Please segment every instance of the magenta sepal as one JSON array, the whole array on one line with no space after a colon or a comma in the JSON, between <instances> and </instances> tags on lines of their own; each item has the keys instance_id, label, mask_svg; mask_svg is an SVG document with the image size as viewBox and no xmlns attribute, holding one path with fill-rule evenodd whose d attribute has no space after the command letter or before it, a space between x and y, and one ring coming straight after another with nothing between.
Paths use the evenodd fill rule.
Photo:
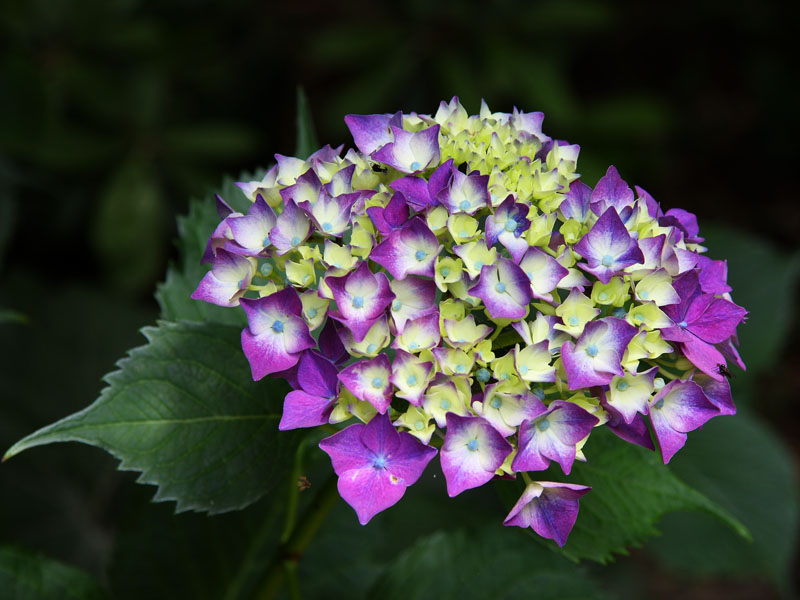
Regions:
<instances>
[{"instance_id":1,"label":"magenta sepal","mask_svg":"<svg viewBox=\"0 0 800 600\"><path fill-rule=\"evenodd\" d=\"M570 391L586 387L610 384L614 376L625 375L620 362L625 350L638 330L624 320L613 317L607 317L586 324L583 332L577 342L565 341L561 348L561 355Z\"/></svg>"},{"instance_id":2,"label":"magenta sepal","mask_svg":"<svg viewBox=\"0 0 800 600\"><path fill-rule=\"evenodd\" d=\"M644 262L644 257L636 241L630 235L618 213L613 206L607 209L595 223L587 234L574 246L574 250L584 258L588 264L579 263L579 267L599 278L603 284L607 284L613 275L629 266Z\"/></svg>"},{"instance_id":3,"label":"magenta sepal","mask_svg":"<svg viewBox=\"0 0 800 600\"><path fill-rule=\"evenodd\" d=\"M334 364L315 351L307 350L302 353L297 366L297 384L302 389L292 391L286 396L281 420L279 426L279 430L284 430L321 425L327 423L337 398L339 386L338 372Z\"/></svg>"},{"instance_id":4,"label":"magenta sepal","mask_svg":"<svg viewBox=\"0 0 800 600\"><path fill-rule=\"evenodd\" d=\"M480 298L491 318L496 319L500 318L517 319L524 318L528 313L528 307L533 297L530 281L523 270L510 259L500 258L495 264L483 266L477 283L469 291L470 295Z\"/></svg>"},{"instance_id":5,"label":"magenta sepal","mask_svg":"<svg viewBox=\"0 0 800 600\"><path fill-rule=\"evenodd\" d=\"M486 483L495 476L495 472L503 463L512 450L511 444L487 421L478 417L461 417L453 413L446 413L447 432L440 456L442 470L446 479L448 495L453 497L468 489L478 487Z\"/></svg>"},{"instance_id":6,"label":"magenta sepal","mask_svg":"<svg viewBox=\"0 0 800 600\"><path fill-rule=\"evenodd\" d=\"M373 206L366 209L368 215L378 231L382 236L387 236L393 231L402 227L409 220L409 209L408 205L405 201L403 194L398 192L393 195L385 208L380 206Z\"/></svg>"},{"instance_id":7,"label":"magenta sepal","mask_svg":"<svg viewBox=\"0 0 800 600\"><path fill-rule=\"evenodd\" d=\"M247 258L227 251L220 247L214 256L212 270L207 272L191 296L192 299L200 300L226 307L231 307L239 305L241 299L251 282L254 275L253 263Z\"/></svg>"},{"instance_id":8,"label":"magenta sepal","mask_svg":"<svg viewBox=\"0 0 800 600\"><path fill-rule=\"evenodd\" d=\"M389 407L393 392L393 387L390 381L391 373L391 367L389 359L386 354L379 354L373 358L356 362L350 365L338 373L338 378L353 395L360 400L371 403L380 414L385 413Z\"/></svg>"},{"instance_id":9,"label":"magenta sepal","mask_svg":"<svg viewBox=\"0 0 800 600\"><path fill-rule=\"evenodd\" d=\"M397 503L403 496L407 487L415 483L436 453L436 448L425 445L406 432L398 432L391 423L388 415L377 415L366 425L357 423L321 441L319 447L330 456L334 470L338 476L338 489L341 496L357 513L360 524L365 525L373 516Z\"/></svg>"},{"instance_id":10,"label":"magenta sepal","mask_svg":"<svg viewBox=\"0 0 800 600\"><path fill-rule=\"evenodd\" d=\"M591 210L599 216L603 214L610 208L614 208L618 214L622 214L623 210L633 205L634 201L634 194L628 185L620 176L616 168L612 165L607 169L607 173L598 181L591 195L590 206Z\"/></svg>"},{"instance_id":11,"label":"magenta sepal","mask_svg":"<svg viewBox=\"0 0 800 600\"><path fill-rule=\"evenodd\" d=\"M577 518L579 507L579 499L592 488L583 485L540 481L530 483L504 521L504 525L508 526L531 527L536 533L545 538L552 539L560 546L564 546Z\"/></svg>"},{"instance_id":12,"label":"magenta sepal","mask_svg":"<svg viewBox=\"0 0 800 600\"><path fill-rule=\"evenodd\" d=\"M593 427L599 423L598 419L582 408L573 403L557 400L549 406L547 412L535 418L522 422L519 429L519 446L517 454L512 461L511 467L514 472L543 470L549 467L551 459L558 462L565 474L569 474L576 456L576 444L589 435Z\"/></svg>"},{"instance_id":13,"label":"magenta sepal","mask_svg":"<svg viewBox=\"0 0 800 600\"><path fill-rule=\"evenodd\" d=\"M290 287L259 299L241 299L241 305L248 318L248 327L242 331L242 345L244 353L250 364L254 380L258 380L269 374L289 369L297 363L302 351L316 346L316 342L310 335L308 327L302 317L302 304L296 291Z\"/></svg>"},{"instance_id":14,"label":"magenta sepal","mask_svg":"<svg viewBox=\"0 0 800 600\"><path fill-rule=\"evenodd\" d=\"M330 317L342 323L351 331L356 342L362 341L375 322L383 315L395 296L391 290L387 277L384 273L372 273L367 262L361 262L357 268L346 275L337 277L327 277L326 282L330 288L336 302L337 309L329 312Z\"/></svg>"},{"instance_id":15,"label":"magenta sepal","mask_svg":"<svg viewBox=\"0 0 800 600\"><path fill-rule=\"evenodd\" d=\"M688 432L700 427L713 417L721 414L721 410L709 400L701 387L696 382L674 380L661 389L648 404L648 411L653 428L659 444L664 464L667 464L677 451L685 444Z\"/></svg>"},{"instance_id":16,"label":"magenta sepal","mask_svg":"<svg viewBox=\"0 0 800 600\"><path fill-rule=\"evenodd\" d=\"M395 115L385 114L362 115L348 114L344 119L358 149L363 153L368 155L394 140L390 127L402 127L402 112L398 111Z\"/></svg>"},{"instance_id":17,"label":"magenta sepal","mask_svg":"<svg viewBox=\"0 0 800 600\"><path fill-rule=\"evenodd\" d=\"M436 259L443 247L422 218L414 217L401 228L393 231L388 237L372 250L370 257L373 261L386 268L395 279L403 279L410 274L430 277L434 277L434 265Z\"/></svg>"}]
</instances>

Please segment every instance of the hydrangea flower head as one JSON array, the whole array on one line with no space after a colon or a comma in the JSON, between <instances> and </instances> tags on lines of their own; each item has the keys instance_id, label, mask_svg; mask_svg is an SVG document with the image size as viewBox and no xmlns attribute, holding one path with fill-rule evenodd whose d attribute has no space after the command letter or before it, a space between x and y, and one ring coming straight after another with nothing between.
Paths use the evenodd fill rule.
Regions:
<instances>
[{"instance_id":1,"label":"hydrangea flower head","mask_svg":"<svg viewBox=\"0 0 800 600\"><path fill-rule=\"evenodd\" d=\"M591 460L591 446L583 447L595 428L606 426L624 441L659 450L665 464L686 442L688 433L718 415L735 413L727 378L729 361L744 368L736 350L736 330L748 313L732 301L726 262L706 257L695 215L674 207L665 212L650 194L627 183L612 165L593 189L579 178L577 163L580 147L544 135L542 113L491 112L484 102L478 115L469 115L456 97L431 114L348 115L345 119L356 147L345 152L327 146L305 159L276 155L276 164L261 180L237 184L253 205L238 214L219 197L220 221L203 256L211 267L192 297L245 311L248 321L241 344L255 377L284 376L295 390L286 395L280 429L336 425L340 430L319 444L331 458L342 498L354 508L362 524L399 501L437 453L450 497L497 479L523 479L527 487L503 523L529 528L563 546L577 517L580 498L591 490L584 485L535 480L554 460L567 475L576 461Z\"/></svg>"}]
</instances>

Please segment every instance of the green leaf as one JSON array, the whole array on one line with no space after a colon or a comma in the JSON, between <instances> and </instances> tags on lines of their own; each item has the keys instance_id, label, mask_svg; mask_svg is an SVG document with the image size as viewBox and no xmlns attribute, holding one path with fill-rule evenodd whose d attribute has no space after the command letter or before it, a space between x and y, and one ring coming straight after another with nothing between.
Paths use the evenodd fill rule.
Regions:
<instances>
[{"instance_id":1,"label":"green leaf","mask_svg":"<svg viewBox=\"0 0 800 600\"><path fill-rule=\"evenodd\" d=\"M288 471L300 435L277 431L282 402L289 387L281 380L266 379L253 384L247 362L241 353L239 328L216 324L174 323L162 322L157 328L149 327L142 330L150 343L131 351L129 356L118 363L120 369L105 378L109 385L91 406L28 436L14 445L6 454L6 459L28 448L56 442L77 441L103 448L121 460L120 469L141 471L139 482L157 485L156 501L176 500L178 512L189 510L217 513L246 507L272 489Z\"/></svg>"},{"instance_id":2,"label":"green leaf","mask_svg":"<svg viewBox=\"0 0 800 600\"><path fill-rule=\"evenodd\" d=\"M238 308L227 308L196 300L190 297L210 266L200 263L208 241L220 221L213 195L209 195L205 199L191 201L188 215L177 218L179 236L177 242L180 259L179 265L170 265L165 282L159 284L155 295L161 309L161 317L171 321L184 320L206 321L231 324L243 325L247 322L243 312ZM235 210L246 212L249 202L230 178L226 178L219 193ZM251 175L243 174L240 179L249 179Z\"/></svg>"},{"instance_id":3,"label":"green leaf","mask_svg":"<svg viewBox=\"0 0 800 600\"><path fill-rule=\"evenodd\" d=\"M58 599L95 600L107 598L107 594L102 589L88 574L36 553L16 547L0 546L0 592L3 598L12 598L16 600L54 600Z\"/></svg>"},{"instance_id":4,"label":"green leaf","mask_svg":"<svg viewBox=\"0 0 800 600\"><path fill-rule=\"evenodd\" d=\"M560 556L533 542L520 531L499 524L467 533L461 531L440 531L419 540L412 546L401 553L379 578L369 597L390 600L436 598L440 600L456 600L495 598L515 599L535 596L539 600L591 599L607 598L582 569Z\"/></svg>"},{"instance_id":5,"label":"green leaf","mask_svg":"<svg viewBox=\"0 0 800 600\"><path fill-rule=\"evenodd\" d=\"M316 150L319 146L312 119L309 103L304 89L298 85L296 102L297 106L297 132L295 153L297 157L306 158Z\"/></svg>"},{"instance_id":6,"label":"green leaf","mask_svg":"<svg viewBox=\"0 0 800 600\"><path fill-rule=\"evenodd\" d=\"M727 509L744 523L752 533L753 543L747 543L704 515L678 513L664 520L664 536L651 542L650 547L668 567L698 575L766 576L779 585L787 586L791 575L791 561L797 542L799 515L798 480L791 456L776 434L752 419L738 415L734 418L715 419L698 431L691 434L689 444L673 459L672 470L684 480Z\"/></svg>"},{"instance_id":7,"label":"green leaf","mask_svg":"<svg viewBox=\"0 0 800 600\"><path fill-rule=\"evenodd\" d=\"M627 546L639 546L645 539L658 533L655 525L664 514L678 510L691 510L707 512L724 522L744 538L749 534L742 524L722 507L676 477L655 452L625 442L604 430L594 430L585 448L586 463L576 462L568 482L591 486L592 490L581 498L578 519L562 551L569 557L575 559L589 558L604 563L611 559L614 553L627 554ZM552 468L539 479L560 481L564 479L560 472ZM555 549L555 543L547 542Z\"/></svg>"}]
</instances>

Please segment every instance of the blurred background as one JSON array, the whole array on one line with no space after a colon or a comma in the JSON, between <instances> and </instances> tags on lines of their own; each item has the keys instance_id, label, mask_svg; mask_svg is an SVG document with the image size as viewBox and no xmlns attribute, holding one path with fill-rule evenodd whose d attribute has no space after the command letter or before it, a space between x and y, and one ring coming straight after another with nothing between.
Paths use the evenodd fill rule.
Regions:
<instances>
[{"instance_id":1,"label":"blurred background","mask_svg":"<svg viewBox=\"0 0 800 600\"><path fill-rule=\"evenodd\" d=\"M404 111L435 113L439 102L457 95L473 115L483 97L494 111L543 110L547 135L582 145L579 170L590 186L614 163L627 182L645 187L665 208L680 207L696 212L714 258L728 258L735 300L751 311L751 320L739 330L748 374L736 373L736 403L765 428L780 466L777 494L791 518L770 525L784 536L778 541L781 576L796 574L794 539L796 503L800 373L797 282L800 271L800 201L791 174L798 156L797 65L793 59L799 5L769 0L754 2L652 3L575 0L467 2L410 0L382 5L367 1L290 3L109 0L0 0L0 445L4 449L29 432L91 403L101 388L100 379L128 349L145 341L136 331L159 318L152 292L175 257L176 216L187 210L189 200L217 189L223 177L269 165L274 153L294 153L296 86L305 88L320 143L350 144L344 114ZM88 571L113 591L120 533L143 519L169 514L170 506L147 504L153 490L134 485L134 475L117 473L114 460L99 450L71 445L38 449L0 466L0 543L20 545ZM667 536L603 571L609 587L621 595L666 597L679 591L687 598L778 598L775 574L759 567L732 574L669 561L671 539ZM664 530L692 529L691 522L665 523ZM756 461L751 485L764 488Z\"/></svg>"}]
</instances>

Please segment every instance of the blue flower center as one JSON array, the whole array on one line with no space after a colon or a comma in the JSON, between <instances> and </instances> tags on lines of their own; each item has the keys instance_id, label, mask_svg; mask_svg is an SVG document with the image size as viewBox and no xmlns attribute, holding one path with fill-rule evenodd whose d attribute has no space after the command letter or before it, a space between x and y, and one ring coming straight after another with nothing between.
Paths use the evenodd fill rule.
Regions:
<instances>
[{"instance_id":1,"label":"blue flower center","mask_svg":"<svg viewBox=\"0 0 800 600\"><path fill-rule=\"evenodd\" d=\"M449 267L444 267L442 268L441 269L441 275L446 278L449 275L450 271Z\"/></svg>"},{"instance_id":2,"label":"blue flower center","mask_svg":"<svg viewBox=\"0 0 800 600\"><path fill-rule=\"evenodd\" d=\"M416 171L421 169L421 163L418 161L413 161L410 165L410 167L412 171Z\"/></svg>"},{"instance_id":3,"label":"blue flower center","mask_svg":"<svg viewBox=\"0 0 800 600\"><path fill-rule=\"evenodd\" d=\"M536 387L533 391L534 395L536 395L540 400L544 400L545 398L545 394L542 388L541 388Z\"/></svg>"},{"instance_id":4,"label":"blue flower center","mask_svg":"<svg viewBox=\"0 0 800 600\"><path fill-rule=\"evenodd\" d=\"M466 200L462 200L459 205L459 208L464 211L468 210L470 207L470 202Z\"/></svg>"},{"instance_id":5,"label":"blue flower center","mask_svg":"<svg viewBox=\"0 0 800 600\"><path fill-rule=\"evenodd\" d=\"M640 313L637 313L634 318L634 320L639 321L644 321L645 319L645 318L644 314Z\"/></svg>"},{"instance_id":6,"label":"blue flower center","mask_svg":"<svg viewBox=\"0 0 800 600\"><path fill-rule=\"evenodd\" d=\"M682 322L678 323L679 327L684 328L688 327L688 323L685 321L680 321Z\"/></svg>"},{"instance_id":7,"label":"blue flower center","mask_svg":"<svg viewBox=\"0 0 800 600\"><path fill-rule=\"evenodd\" d=\"M269 276L273 271L273 265L270 263L265 263L261 265L260 269L261 273L265 276Z\"/></svg>"},{"instance_id":8,"label":"blue flower center","mask_svg":"<svg viewBox=\"0 0 800 600\"><path fill-rule=\"evenodd\" d=\"M396 299L392 302L392 309L396 311L400 310L401 309L403 305L401 301Z\"/></svg>"},{"instance_id":9,"label":"blue flower center","mask_svg":"<svg viewBox=\"0 0 800 600\"><path fill-rule=\"evenodd\" d=\"M265 248L266 247L270 245L271 241L269 237L269 235L268 235L263 239L262 244Z\"/></svg>"},{"instance_id":10,"label":"blue flower center","mask_svg":"<svg viewBox=\"0 0 800 600\"><path fill-rule=\"evenodd\" d=\"M386 467L386 461L385 457L381 456L376 456L373 460L373 466L378 469L382 469Z\"/></svg>"},{"instance_id":11,"label":"blue flower center","mask_svg":"<svg viewBox=\"0 0 800 600\"><path fill-rule=\"evenodd\" d=\"M332 226L331 223L327 222L326 222L322 224L322 229L326 232L328 232L332 230Z\"/></svg>"},{"instance_id":12,"label":"blue flower center","mask_svg":"<svg viewBox=\"0 0 800 600\"><path fill-rule=\"evenodd\" d=\"M479 445L477 439L472 439L474 440L470 440L467 444L467 448L471 451L474 452L478 450Z\"/></svg>"},{"instance_id":13,"label":"blue flower center","mask_svg":"<svg viewBox=\"0 0 800 600\"><path fill-rule=\"evenodd\" d=\"M620 318L624 318L626 314L626 312L624 308L620 307L621 308L617 308L612 312L613 316Z\"/></svg>"},{"instance_id":14,"label":"blue flower center","mask_svg":"<svg viewBox=\"0 0 800 600\"><path fill-rule=\"evenodd\" d=\"M645 299L649 298L649 294L647 290L641 290L639 293L640 298Z\"/></svg>"},{"instance_id":15,"label":"blue flower center","mask_svg":"<svg viewBox=\"0 0 800 600\"><path fill-rule=\"evenodd\" d=\"M415 254L415 258L419 261L422 261L426 256L426 255L425 251L421 250L417 250Z\"/></svg>"},{"instance_id":16,"label":"blue flower center","mask_svg":"<svg viewBox=\"0 0 800 600\"><path fill-rule=\"evenodd\" d=\"M591 344L586 348L586 353L591 357L596 357L599 351L598 348L595 344Z\"/></svg>"},{"instance_id":17,"label":"blue flower center","mask_svg":"<svg viewBox=\"0 0 800 600\"><path fill-rule=\"evenodd\" d=\"M308 317L312 319L318 314L318 309L314 307L311 307L307 312Z\"/></svg>"},{"instance_id":18,"label":"blue flower center","mask_svg":"<svg viewBox=\"0 0 800 600\"><path fill-rule=\"evenodd\" d=\"M382 378L378 377L374 377L371 383L371 384L373 388L379 389L383 387L383 382Z\"/></svg>"},{"instance_id":19,"label":"blue flower center","mask_svg":"<svg viewBox=\"0 0 800 600\"><path fill-rule=\"evenodd\" d=\"M408 386L412 386L416 385L417 381L417 377L414 375L412 375L407 378L406 382Z\"/></svg>"},{"instance_id":20,"label":"blue flower center","mask_svg":"<svg viewBox=\"0 0 800 600\"><path fill-rule=\"evenodd\" d=\"M529 368L525 365L521 365L519 368L520 373L523 375L524 375L528 372Z\"/></svg>"},{"instance_id":21,"label":"blue flower center","mask_svg":"<svg viewBox=\"0 0 800 600\"><path fill-rule=\"evenodd\" d=\"M417 431L419 431L423 429L424 427L424 423L425 422L417 420L419 421L416 421L414 426Z\"/></svg>"},{"instance_id":22,"label":"blue flower center","mask_svg":"<svg viewBox=\"0 0 800 600\"><path fill-rule=\"evenodd\" d=\"M272 325L271 328L274 332L279 333L283 332L284 328L284 324L283 322L279 320L275 320Z\"/></svg>"},{"instance_id":23,"label":"blue flower center","mask_svg":"<svg viewBox=\"0 0 800 600\"><path fill-rule=\"evenodd\" d=\"M475 266L476 270L480 271L483 268L484 264L484 263L480 261L476 261L475 264Z\"/></svg>"},{"instance_id":24,"label":"blue flower center","mask_svg":"<svg viewBox=\"0 0 800 600\"><path fill-rule=\"evenodd\" d=\"M462 364L458 364L456 367L456 371L460 373L463 373L465 370L465 366Z\"/></svg>"},{"instance_id":25,"label":"blue flower center","mask_svg":"<svg viewBox=\"0 0 800 600\"><path fill-rule=\"evenodd\" d=\"M292 246L296 246L300 243L300 239L298 236L294 236L291 240L291 244Z\"/></svg>"},{"instance_id":26,"label":"blue flower center","mask_svg":"<svg viewBox=\"0 0 800 600\"><path fill-rule=\"evenodd\" d=\"M653 408L660 409L662 409L664 402L664 398L660 399L657 402L653 404Z\"/></svg>"},{"instance_id":27,"label":"blue flower center","mask_svg":"<svg viewBox=\"0 0 800 600\"><path fill-rule=\"evenodd\" d=\"M377 351L377 347L374 343L370 343L367 347L367 349L366 349L368 354L371 354Z\"/></svg>"},{"instance_id":28,"label":"blue flower center","mask_svg":"<svg viewBox=\"0 0 800 600\"><path fill-rule=\"evenodd\" d=\"M490 406L495 409L499 409L502 405L502 401L499 397L494 397L490 403Z\"/></svg>"},{"instance_id":29,"label":"blue flower center","mask_svg":"<svg viewBox=\"0 0 800 600\"><path fill-rule=\"evenodd\" d=\"M526 274L529 280L532 280L533 278L533 273L529 271L527 271Z\"/></svg>"},{"instance_id":30,"label":"blue flower center","mask_svg":"<svg viewBox=\"0 0 800 600\"><path fill-rule=\"evenodd\" d=\"M515 231L518 225L517 221L515 219L511 218L506 221L505 224L504 228L507 232L511 232Z\"/></svg>"},{"instance_id":31,"label":"blue flower center","mask_svg":"<svg viewBox=\"0 0 800 600\"><path fill-rule=\"evenodd\" d=\"M608 295L605 291L598 293L598 300L602 301L606 301L608 299Z\"/></svg>"},{"instance_id":32,"label":"blue flower center","mask_svg":"<svg viewBox=\"0 0 800 600\"><path fill-rule=\"evenodd\" d=\"M611 255L607 254L605 255L604 255L601 261L601 264L606 267L610 267L614 264L614 259Z\"/></svg>"},{"instance_id":33,"label":"blue flower center","mask_svg":"<svg viewBox=\"0 0 800 600\"><path fill-rule=\"evenodd\" d=\"M450 400L445 399L440 402L440 408L443 410L447 410L449 409L451 405L449 401Z\"/></svg>"},{"instance_id":34,"label":"blue flower center","mask_svg":"<svg viewBox=\"0 0 800 600\"><path fill-rule=\"evenodd\" d=\"M505 283L501 282L498 282L495 286L495 290L499 293L503 293L506 291L506 287Z\"/></svg>"},{"instance_id":35,"label":"blue flower center","mask_svg":"<svg viewBox=\"0 0 800 600\"><path fill-rule=\"evenodd\" d=\"M414 350L415 350L420 346L415 342L411 342L409 345L409 349L413 351Z\"/></svg>"},{"instance_id":36,"label":"blue flower center","mask_svg":"<svg viewBox=\"0 0 800 600\"><path fill-rule=\"evenodd\" d=\"M578 317L577 316L573 316L569 318L569 324L574 327L578 325L580 321Z\"/></svg>"},{"instance_id":37,"label":"blue flower center","mask_svg":"<svg viewBox=\"0 0 800 600\"><path fill-rule=\"evenodd\" d=\"M628 382L624 380L620 380L616 385L616 388L620 391L625 391L630 387Z\"/></svg>"},{"instance_id":38,"label":"blue flower center","mask_svg":"<svg viewBox=\"0 0 800 600\"><path fill-rule=\"evenodd\" d=\"M355 308L362 308L364 305L364 300L362 296L357 296L352 299L352 306Z\"/></svg>"},{"instance_id":39,"label":"blue flower center","mask_svg":"<svg viewBox=\"0 0 800 600\"><path fill-rule=\"evenodd\" d=\"M485 368L481 368L477 371L476 376L479 382L484 383L488 382L490 376L490 372Z\"/></svg>"},{"instance_id":40,"label":"blue flower center","mask_svg":"<svg viewBox=\"0 0 800 600\"><path fill-rule=\"evenodd\" d=\"M542 418L544 419L539 420L536 425L538 430L542 432L547 430L550 426L550 421L546 418Z\"/></svg>"}]
</instances>

